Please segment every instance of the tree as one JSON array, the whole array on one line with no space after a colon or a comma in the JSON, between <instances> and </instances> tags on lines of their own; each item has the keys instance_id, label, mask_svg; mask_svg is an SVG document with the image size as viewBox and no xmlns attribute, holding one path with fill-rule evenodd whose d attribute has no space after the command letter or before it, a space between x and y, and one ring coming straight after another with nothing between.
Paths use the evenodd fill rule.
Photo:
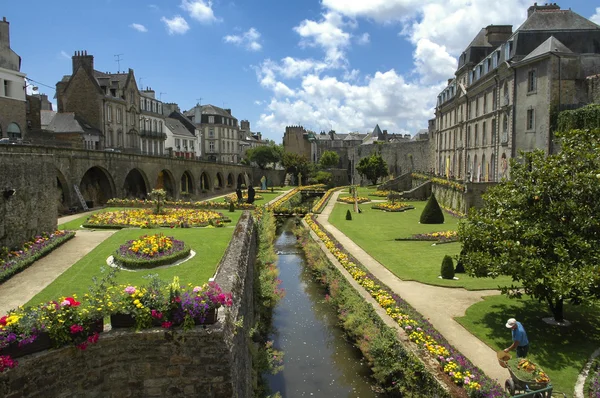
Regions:
<instances>
[{"instance_id":1,"label":"tree","mask_svg":"<svg viewBox=\"0 0 600 398\"><path fill-rule=\"evenodd\" d=\"M296 174L301 173L305 177L307 177L311 168L310 167L309 160L303 155L299 155L295 153L291 152L284 152L281 161L284 168L289 172Z\"/></svg>"},{"instance_id":2,"label":"tree","mask_svg":"<svg viewBox=\"0 0 600 398\"><path fill-rule=\"evenodd\" d=\"M266 145L264 146L260 146L251 149L246 152L246 156L247 156L249 160L256 163L260 169L265 169L268 164L273 163L279 162L281 159L279 150L277 149L275 145Z\"/></svg>"},{"instance_id":3,"label":"tree","mask_svg":"<svg viewBox=\"0 0 600 398\"><path fill-rule=\"evenodd\" d=\"M324 151L321 156L320 163L323 168L331 168L339 165L340 158L338 154L334 151Z\"/></svg>"},{"instance_id":4,"label":"tree","mask_svg":"<svg viewBox=\"0 0 600 398\"><path fill-rule=\"evenodd\" d=\"M434 193L432 193L421 214L420 219L420 224L444 224L444 215L442 210L439 205L435 197Z\"/></svg>"},{"instance_id":5,"label":"tree","mask_svg":"<svg viewBox=\"0 0 600 398\"><path fill-rule=\"evenodd\" d=\"M387 166L386 162L383 159L380 154L372 154L371 156L367 157L361 159L356 169L359 173L367 179L371 181L374 186L380 177L384 177L388 175Z\"/></svg>"},{"instance_id":6,"label":"tree","mask_svg":"<svg viewBox=\"0 0 600 398\"><path fill-rule=\"evenodd\" d=\"M484 208L472 212L459 226L459 234L464 250L461 259L467 272L476 277L507 275L523 286L514 285L502 287L502 292L511 297L519 297L524 293L548 304L556 322L564 319L563 306L565 300L575 305L600 298L600 275L598 268L600 261L600 159L600 130L591 130L573 130L566 133L557 133L562 150L559 154L547 156L541 150L521 154L522 162L511 160L511 180L505 180L484 195Z\"/></svg>"}]
</instances>

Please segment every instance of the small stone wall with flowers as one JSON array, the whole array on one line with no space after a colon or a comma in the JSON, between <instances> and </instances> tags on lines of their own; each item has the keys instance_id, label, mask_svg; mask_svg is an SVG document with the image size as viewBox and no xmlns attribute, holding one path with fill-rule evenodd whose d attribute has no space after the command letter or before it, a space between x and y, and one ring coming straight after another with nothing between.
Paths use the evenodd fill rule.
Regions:
<instances>
[{"instance_id":1,"label":"small stone wall with flowers","mask_svg":"<svg viewBox=\"0 0 600 398\"><path fill-rule=\"evenodd\" d=\"M119 397L230 397L234 396L245 397L252 395L252 369L251 356L246 338L248 329L254 324L253 303L253 275L257 246L257 237L255 224L250 212L245 211L237 224L231 241L218 267L215 280L224 292L232 292L233 305L227 309L219 309L216 324L195 327L190 330L153 328L136 332L131 329L117 329L100 333L96 344L89 344L84 350L71 346L48 350L18 358L18 366L0 372L0 397L11 398L28 396Z\"/></svg>"}]
</instances>

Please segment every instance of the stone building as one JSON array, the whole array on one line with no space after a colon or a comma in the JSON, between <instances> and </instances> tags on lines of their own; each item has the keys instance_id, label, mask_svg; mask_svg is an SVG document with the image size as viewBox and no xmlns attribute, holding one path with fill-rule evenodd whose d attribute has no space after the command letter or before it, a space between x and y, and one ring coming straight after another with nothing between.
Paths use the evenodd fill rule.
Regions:
<instances>
[{"instance_id":1,"label":"stone building","mask_svg":"<svg viewBox=\"0 0 600 398\"><path fill-rule=\"evenodd\" d=\"M127 73L104 73L94 69L94 57L85 51L77 51L72 58L72 75L64 76L62 80L56 84L56 91L58 112L72 112L79 117L87 121L93 127L101 131L102 135L102 147L118 149L122 151L139 153L142 143L140 133L140 93L137 86L133 70L129 69Z\"/></svg>"},{"instance_id":2,"label":"stone building","mask_svg":"<svg viewBox=\"0 0 600 398\"><path fill-rule=\"evenodd\" d=\"M26 75L20 72L21 64L21 58L10 48L10 40L9 23L4 16L0 24L0 138L7 137L13 139L23 139L27 128L26 117L26 98L25 91L26 83L25 79Z\"/></svg>"},{"instance_id":3,"label":"stone building","mask_svg":"<svg viewBox=\"0 0 600 398\"><path fill-rule=\"evenodd\" d=\"M528 18L514 33L511 26L493 25L483 28L460 56L456 73L437 99L434 139L435 144L434 169L437 174L476 182L497 181L509 175L508 159L518 156L519 151L529 151L540 148L551 154L555 149L552 134L559 110L576 108L587 101L587 84L586 77L600 72L600 49L596 43L600 42L600 27L570 10L562 10L555 4L540 6L536 3L528 9Z\"/></svg>"},{"instance_id":4,"label":"stone building","mask_svg":"<svg viewBox=\"0 0 600 398\"><path fill-rule=\"evenodd\" d=\"M286 126L286 127L283 139L283 146L285 151L303 156L311 162L317 162L317 146L316 142L317 138L315 133L307 130L301 126Z\"/></svg>"},{"instance_id":5,"label":"stone building","mask_svg":"<svg viewBox=\"0 0 600 398\"><path fill-rule=\"evenodd\" d=\"M140 127L141 146L140 149L141 154L160 156L165 155L165 147L166 133L164 129L165 119L163 112L163 103L155 98L155 91L150 88L147 88L139 92L140 96Z\"/></svg>"},{"instance_id":6,"label":"stone building","mask_svg":"<svg viewBox=\"0 0 600 398\"><path fill-rule=\"evenodd\" d=\"M199 142L198 137L188 130L180 120L173 118L166 118L165 122L167 137L166 142L166 146L172 149L174 157L189 159L197 159L198 156L196 152L199 148Z\"/></svg>"},{"instance_id":7,"label":"stone building","mask_svg":"<svg viewBox=\"0 0 600 398\"><path fill-rule=\"evenodd\" d=\"M231 109L223 109L210 104L206 105L199 105L199 104L184 113L197 127L201 132L201 141L203 157L204 160L231 163L237 163L241 161L240 150L240 140L238 120L232 114Z\"/></svg>"},{"instance_id":8,"label":"stone building","mask_svg":"<svg viewBox=\"0 0 600 398\"><path fill-rule=\"evenodd\" d=\"M52 111L52 103L48 100L48 96L45 94L33 94L31 95L26 95L26 122L28 135L32 132L39 132L42 128L42 111Z\"/></svg>"},{"instance_id":9,"label":"stone building","mask_svg":"<svg viewBox=\"0 0 600 398\"><path fill-rule=\"evenodd\" d=\"M264 146L269 144L268 140L263 140L261 132L252 132L250 126L250 122L247 120L241 120L240 123L239 135L240 137L240 158L245 158L247 150L255 148L260 146Z\"/></svg>"}]
</instances>

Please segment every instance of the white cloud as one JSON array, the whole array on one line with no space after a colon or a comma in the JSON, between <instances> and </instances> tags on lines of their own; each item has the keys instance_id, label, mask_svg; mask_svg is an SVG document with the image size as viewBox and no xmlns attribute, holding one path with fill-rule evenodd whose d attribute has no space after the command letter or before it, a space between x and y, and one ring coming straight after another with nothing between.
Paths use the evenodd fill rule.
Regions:
<instances>
[{"instance_id":1,"label":"white cloud","mask_svg":"<svg viewBox=\"0 0 600 398\"><path fill-rule=\"evenodd\" d=\"M369 43L370 43L370 37L369 33L365 32L357 38L356 42L360 45L365 45Z\"/></svg>"},{"instance_id":2,"label":"white cloud","mask_svg":"<svg viewBox=\"0 0 600 398\"><path fill-rule=\"evenodd\" d=\"M413 55L415 62L416 71L421 77L422 83L427 84L435 83L445 79L453 77L457 66L457 60L448 54L445 47L432 42L428 39L421 39L418 42Z\"/></svg>"},{"instance_id":3,"label":"white cloud","mask_svg":"<svg viewBox=\"0 0 600 398\"><path fill-rule=\"evenodd\" d=\"M326 57L326 61L333 66L340 66L346 62L345 55L345 49L349 45L351 35L343 30L344 25L347 25L340 14L333 12L327 12L319 22L311 20L305 20L293 29L302 37L301 46L320 47L325 51Z\"/></svg>"},{"instance_id":4,"label":"white cloud","mask_svg":"<svg viewBox=\"0 0 600 398\"><path fill-rule=\"evenodd\" d=\"M402 21L414 15L422 4L430 2L432 0L367 0L323 0L323 5L329 9L352 18L362 17L375 20L379 22Z\"/></svg>"},{"instance_id":5,"label":"white cloud","mask_svg":"<svg viewBox=\"0 0 600 398\"><path fill-rule=\"evenodd\" d=\"M595 23L599 25L600 25L600 7L597 7L595 11L595 14L590 17L590 20Z\"/></svg>"},{"instance_id":6,"label":"white cloud","mask_svg":"<svg viewBox=\"0 0 600 398\"><path fill-rule=\"evenodd\" d=\"M66 59L71 60L71 57L66 51L62 50L60 52L60 56Z\"/></svg>"},{"instance_id":7,"label":"white cloud","mask_svg":"<svg viewBox=\"0 0 600 398\"><path fill-rule=\"evenodd\" d=\"M189 13L190 17L202 23L208 23L217 22L221 20L215 16L212 7L212 1L198 0L182 0L181 7L183 9Z\"/></svg>"},{"instance_id":8,"label":"white cloud","mask_svg":"<svg viewBox=\"0 0 600 398\"><path fill-rule=\"evenodd\" d=\"M249 30L239 35L226 35L223 39L226 43L230 43L241 46L243 45L247 50L252 51L259 51L262 49L262 45L258 41L262 35L252 26Z\"/></svg>"},{"instance_id":9,"label":"white cloud","mask_svg":"<svg viewBox=\"0 0 600 398\"><path fill-rule=\"evenodd\" d=\"M178 15L170 19L163 16L160 20L165 23L167 30L170 35L177 34L185 34L190 28L187 22L184 18Z\"/></svg>"},{"instance_id":10,"label":"white cloud","mask_svg":"<svg viewBox=\"0 0 600 398\"><path fill-rule=\"evenodd\" d=\"M148 31L146 27L144 25L136 23L133 23L129 26L132 28L140 32L144 32L144 33Z\"/></svg>"}]
</instances>

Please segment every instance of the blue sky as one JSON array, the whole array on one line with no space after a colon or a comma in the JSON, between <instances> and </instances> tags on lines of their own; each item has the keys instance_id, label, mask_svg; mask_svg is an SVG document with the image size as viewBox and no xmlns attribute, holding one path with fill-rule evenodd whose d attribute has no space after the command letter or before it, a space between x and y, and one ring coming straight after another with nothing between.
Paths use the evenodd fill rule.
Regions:
<instances>
[{"instance_id":1,"label":"blue sky","mask_svg":"<svg viewBox=\"0 0 600 398\"><path fill-rule=\"evenodd\" d=\"M522 0L265 0L232 1L228 0L28 0L12 1L4 0L1 12L11 24L11 47L23 58L21 71L36 82L40 92L54 96L54 84L71 71L71 54L82 49L95 56L95 69L115 73L118 69L115 54L121 54L121 70L134 69L138 84L153 88L164 102L177 102L184 111L199 102L231 109L237 118L250 120L253 131L261 131L265 137L281 142L285 125L300 124L315 131L334 129L339 133L371 131L376 123L390 132L415 134L432 117L436 96L455 69L456 57L482 27L492 24L512 24L515 30L526 18L526 8L534 3ZM600 23L600 7L590 0L569 0L558 4Z\"/></svg>"}]
</instances>

